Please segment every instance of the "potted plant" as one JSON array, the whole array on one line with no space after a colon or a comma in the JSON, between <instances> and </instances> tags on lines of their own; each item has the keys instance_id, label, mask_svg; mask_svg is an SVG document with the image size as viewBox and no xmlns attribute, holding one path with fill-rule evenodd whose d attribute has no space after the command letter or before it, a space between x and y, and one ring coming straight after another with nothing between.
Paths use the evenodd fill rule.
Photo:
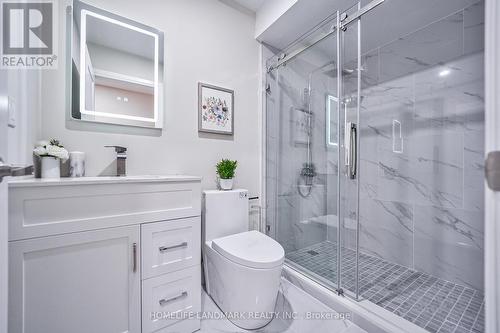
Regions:
<instances>
[{"instance_id":1,"label":"potted plant","mask_svg":"<svg viewBox=\"0 0 500 333\"><path fill-rule=\"evenodd\" d=\"M226 159L222 159L216 166L217 174L219 178L219 185L222 190L231 190L233 187L233 181L237 165L237 161Z\"/></svg>"},{"instance_id":2,"label":"potted plant","mask_svg":"<svg viewBox=\"0 0 500 333\"><path fill-rule=\"evenodd\" d=\"M56 139L52 139L48 142L42 142L37 145L34 150L34 155L41 157L41 177L51 179L60 179L60 161L64 162L68 160L69 156L68 152Z\"/></svg>"}]
</instances>

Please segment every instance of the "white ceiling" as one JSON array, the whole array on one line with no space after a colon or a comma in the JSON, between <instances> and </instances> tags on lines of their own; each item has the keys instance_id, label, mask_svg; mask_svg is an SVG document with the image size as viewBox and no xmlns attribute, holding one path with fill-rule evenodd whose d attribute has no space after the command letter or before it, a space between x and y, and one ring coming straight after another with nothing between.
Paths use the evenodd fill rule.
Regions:
<instances>
[{"instance_id":1,"label":"white ceiling","mask_svg":"<svg viewBox=\"0 0 500 333\"><path fill-rule=\"evenodd\" d=\"M256 13L265 1L266 0L221 0L221 3L222 2L233 7L237 9L242 9L246 11L247 12Z\"/></svg>"},{"instance_id":2,"label":"white ceiling","mask_svg":"<svg viewBox=\"0 0 500 333\"><path fill-rule=\"evenodd\" d=\"M265 0L232 0L240 5L254 12L258 12L256 11L261 7Z\"/></svg>"},{"instance_id":3,"label":"white ceiling","mask_svg":"<svg viewBox=\"0 0 500 333\"><path fill-rule=\"evenodd\" d=\"M450 14L468 6L477 1L473 0L420 0L416 1L404 0L387 0L362 18L362 35L363 49L370 50L408 34ZM275 22L256 38L279 50L285 50L293 42L338 10L344 10L350 7L359 0L299 0ZM367 4L372 0L361 0L362 6Z\"/></svg>"}]
</instances>

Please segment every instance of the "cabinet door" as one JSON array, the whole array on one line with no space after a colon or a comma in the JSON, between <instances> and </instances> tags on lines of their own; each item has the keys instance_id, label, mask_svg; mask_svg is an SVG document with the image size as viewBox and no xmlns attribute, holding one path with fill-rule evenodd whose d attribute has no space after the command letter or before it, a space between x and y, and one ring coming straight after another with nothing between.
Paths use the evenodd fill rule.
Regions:
<instances>
[{"instance_id":1,"label":"cabinet door","mask_svg":"<svg viewBox=\"0 0 500 333\"><path fill-rule=\"evenodd\" d=\"M119 333L123 332L140 333L140 247L140 226L132 226L77 233L11 242L9 244L9 333L38 333L42 332L59 333L101 333Z\"/></svg>"}]
</instances>

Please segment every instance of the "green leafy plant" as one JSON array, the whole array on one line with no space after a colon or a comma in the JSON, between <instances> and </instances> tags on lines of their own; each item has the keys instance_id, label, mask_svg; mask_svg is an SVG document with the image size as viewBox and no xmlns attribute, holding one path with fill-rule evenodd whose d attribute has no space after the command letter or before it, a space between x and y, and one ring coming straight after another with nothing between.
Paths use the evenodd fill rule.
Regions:
<instances>
[{"instance_id":1,"label":"green leafy plant","mask_svg":"<svg viewBox=\"0 0 500 333\"><path fill-rule=\"evenodd\" d=\"M237 162L236 160L222 159L221 161L217 163L216 168L218 176L222 179L230 179L234 178L235 172L237 166Z\"/></svg>"}]
</instances>

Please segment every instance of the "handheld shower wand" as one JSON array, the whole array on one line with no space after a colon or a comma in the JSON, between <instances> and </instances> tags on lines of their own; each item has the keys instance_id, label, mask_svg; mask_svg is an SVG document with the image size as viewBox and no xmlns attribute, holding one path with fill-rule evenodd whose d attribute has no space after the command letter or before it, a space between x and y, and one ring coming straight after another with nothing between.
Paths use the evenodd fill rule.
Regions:
<instances>
[{"instance_id":1,"label":"handheld shower wand","mask_svg":"<svg viewBox=\"0 0 500 333\"><path fill-rule=\"evenodd\" d=\"M309 79L309 86L303 90L303 97L302 101L304 106L307 106L307 160L304 164L300 172L300 176L297 182L297 189L299 194L304 198L308 197L311 194L315 177L317 175L315 166L312 161L312 156L311 143L313 127L312 121L311 102L311 79ZM302 190L302 186L305 186L308 190L304 193ZM304 185L301 185L301 181L303 178Z\"/></svg>"}]
</instances>

